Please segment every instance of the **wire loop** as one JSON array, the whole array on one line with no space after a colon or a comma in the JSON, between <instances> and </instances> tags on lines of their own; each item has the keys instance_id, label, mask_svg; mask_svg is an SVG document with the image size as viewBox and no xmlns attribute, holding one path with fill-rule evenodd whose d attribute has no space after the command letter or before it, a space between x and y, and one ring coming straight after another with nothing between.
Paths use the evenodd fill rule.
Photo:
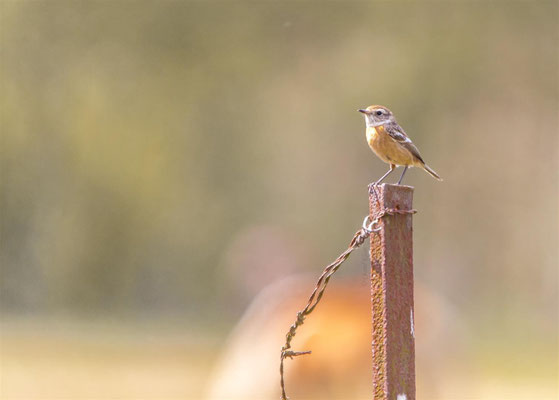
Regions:
<instances>
[{"instance_id":1,"label":"wire loop","mask_svg":"<svg viewBox=\"0 0 559 400\"><path fill-rule=\"evenodd\" d=\"M380 231L381 228L379 227L373 230L373 226L378 224L379 222L379 218L374 219L372 222L369 222L371 218L370 219L370 215L368 215L363 219L362 229L370 235L372 232L376 232Z\"/></svg>"}]
</instances>

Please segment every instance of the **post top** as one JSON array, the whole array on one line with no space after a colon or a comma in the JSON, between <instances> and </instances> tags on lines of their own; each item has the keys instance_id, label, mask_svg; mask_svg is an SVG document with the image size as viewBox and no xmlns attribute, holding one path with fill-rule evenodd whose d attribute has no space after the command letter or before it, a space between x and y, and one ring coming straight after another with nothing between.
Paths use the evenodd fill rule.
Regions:
<instances>
[{"instance_id":1,"label":"post top","mask_svg":"<svg viewBox=\"0 0 559 400\"><path fill-rule=\"evenodd\" d=\"M378 185L376 185L377 188L381 188L382 190L393 191L397 191L401 190L405 191L409 190L413 191L415 187L411 186L405 185L390 184L386 183L382 183ZM369 190L370 191L375 184L371 182L368 186Z\"/></svg>"},{"instance_id":2,"label":"post top","mask_svg":"<svg viewBox=\"0 0 559 400\"><path fill-rule=\"evenodd\" d=\"M410 186L390 184L382 184L376 186L370 183L369 188L369 195L370 211L373 215L381 209L391 209L393 208L401 210L412 210L414 187Z\"/></svg>"}]
</instances>

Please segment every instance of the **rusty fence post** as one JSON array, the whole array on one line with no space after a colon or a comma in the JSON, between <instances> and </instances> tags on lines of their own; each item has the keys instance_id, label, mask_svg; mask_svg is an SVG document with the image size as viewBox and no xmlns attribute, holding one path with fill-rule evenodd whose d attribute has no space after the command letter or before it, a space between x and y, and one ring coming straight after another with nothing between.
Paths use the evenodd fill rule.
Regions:
<instances>
[{"instance_id":1,"label":"rusty fence post","mask_svg":"<svg viewBox=\"0 0 559 400\"><path fill-rule=\"evenodd\" d=\"M372 344L373 350L373 400L415 400L415 373L413 277L412 228L412 214L407 214L385 215L380 221L380 231L371 234L371 287L373 326ZM383 184L376 187L376 195L370 190L369 202L371 221L386 209L412 210L413 187Z\"/></svg>"}]
</instances>

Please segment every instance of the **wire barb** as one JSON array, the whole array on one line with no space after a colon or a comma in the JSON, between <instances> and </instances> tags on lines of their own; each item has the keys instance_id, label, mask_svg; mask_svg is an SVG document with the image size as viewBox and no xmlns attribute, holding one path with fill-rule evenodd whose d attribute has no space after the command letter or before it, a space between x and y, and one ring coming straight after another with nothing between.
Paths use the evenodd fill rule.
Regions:
<instances>
[{"instance_id":1,"label":"wire barb","mask_svg":"<svg viewBox=\"0 0 559 400\"><path fill-rule=\"evenodd\" d=\"M282 357L284 358L288 358L292 359L294 357L302 355L310 354L313 352L309 351L303 351L297 352L295 351L287 350L282 352Z\"/></svg>"},{"instance_id":2,"label":"wire barb","mask_svg":"<svg viewBox=\"0 0 559 400\"><path fill-rule=\"evenodd\" d=\"M417 210L384 209L373 219L368 215L364 218L362 226L354 235L348 247L336 260L326 267L316 283L316 287L311 294L305 308L297 313L297 318L286 335L286 341L281 350L280 365L280 374L281 400L288 400L285 390L284 371L284 359L312 353L310 351L304 351L298 352L290 350L292 340L296 334L297 328L303 324L306 317L313 311L320 301L331 277L347 259L354 250L361 246L370 235L374 232L378 232L383 228L378 225L383 217L387 215L396 215L415 214Z\"/></svg>"}]
</instances>

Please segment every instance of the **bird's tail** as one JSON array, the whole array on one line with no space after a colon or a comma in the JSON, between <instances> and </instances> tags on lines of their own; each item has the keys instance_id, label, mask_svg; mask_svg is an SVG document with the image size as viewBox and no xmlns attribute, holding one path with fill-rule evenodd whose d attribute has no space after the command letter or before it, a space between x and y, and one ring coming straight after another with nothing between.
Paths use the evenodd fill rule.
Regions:
<instances>
[{"instance_id":1,"label":"bird's tail","mask_svg":"<svg viewBox=\"0 0 559 400\"><path fill-rule=\"evenodd\" d=\"M436 179L440 181L444 180L432 169L427 165L425 164L422 166L424 170Z\"/></svg>"}]
</instances>

